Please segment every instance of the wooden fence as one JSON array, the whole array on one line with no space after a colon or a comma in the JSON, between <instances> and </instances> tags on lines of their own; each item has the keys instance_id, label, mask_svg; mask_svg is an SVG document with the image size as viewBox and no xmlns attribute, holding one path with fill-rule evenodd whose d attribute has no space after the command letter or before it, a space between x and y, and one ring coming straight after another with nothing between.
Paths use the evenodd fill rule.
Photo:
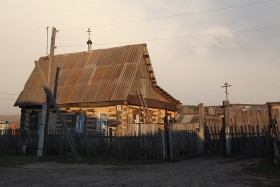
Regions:
<instances>
[{"instance_id":1,"label":"wooden fence","mask_svg":"<svg viewBox=\"0 0 280 187\"><path fill-rule=\"evenodd\" d=\"M161 160L166 160L168 151L165 132L163 132L139 136L102 136L95 134L76 134L72 132L72 136L76 143L80 156L87 158L105 158L128 159L138 159ZM24 132L18 131L13 135L8 129L0 137L0 152L5 153L12 153L21 154L23 153L31 155L36 155L37 151L38 141L39 136L37 131L33 132L27 131ZM181 159L196 156L196 142L197 136L195 132L179 131L181 132L171 131L169 135L171 145L170 150L172 157L171 159ZM68 143L65 135L62 130L50 130L45 138L44 155L53 156L59 156L70 155L72 154L71 149Z\"/></svg>"},{"instance_id":2,"label":"wooden fence","mask_svg":"<svg viewBox=\"0 0 280 187\"><path fill-rule=\"evenodd\" d=\"M167 160L165 159L182 159L195 156L199 153L208 153L233 156L239 155L265 158L275 156L275 143L271 134L271 128L269 118L269 113L265 107L256 107L249 110L243 108L225 105L232 108L229 110L224 110L222 114L220 106L216 112L216 107L205 110L201 104L199 115L199 123L185 124L173 124L168 134L163 129L163 124L160 126L146 124L139 127L139 125L132 126L135 133L124 136L103 136L87 132L84 134L75 134L72 130L71 134L76 143L80 156L88 158L96 157L105 158L138 159ZM0 131L0 152L13 153L19 153L26 152L26 154L31 154L36 155L38 142L38 132L22 131L11 131ZM45 138L44 155L55 156L72 154L70 147L62 130L57 129L55 130L50 130L48 134ZM280 120L280 106L279 109L272 111L272 117ZM279 127L276 127L277 134L279 142Z\"/></svg>"},{"instance_id":3,"label":"wooden fence","mask_svg":"<svg viewBox=\"0 0 280 187\"><path fill-rule=\"evenodd\" d=\"M219 127L211 126L205 126L205 151L209 153L222 154L227 155L231 155L235 156L240 155L252 157L259 157L264 158L272 155L272 141L268 126L261 126L244 125L242 126L231 126L225 130L225 134L223 128Z\"/></svg>"},{"instance_id":4,"label":"wooden fence","mask_svg":"<svg viewBox=\"0 0 280 187\"><path fill-rule=\"evenodd\" d=\"M269 125L268 114L267 110L252 110L248 111L244 110L235 110L230 112L227 126L224 125L225 121L225 117L221 116L205 116L205 152L210 153L216 154L231 155L233 156L240 155L252 157L259 157L264 158L273 156L273 143L270 131L271 130Z\"/></svg>"}]
</instances>

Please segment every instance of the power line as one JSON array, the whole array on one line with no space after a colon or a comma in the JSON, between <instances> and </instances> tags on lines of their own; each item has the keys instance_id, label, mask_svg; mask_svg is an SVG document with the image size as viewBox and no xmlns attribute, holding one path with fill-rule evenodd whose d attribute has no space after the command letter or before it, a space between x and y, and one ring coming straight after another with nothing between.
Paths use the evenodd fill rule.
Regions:
<instances>
[{"instance_id":1,"label":"power line","mask_svg":"<svg viewBox=\"0 0 280 187\"><path fill-rule=\"evenodd\" d=\"M65 31L82 29L86 29L90 27L100 27L117 25L121 24L125 24L130 23L147 21L165 19L175 17L185 16L190 15L204 13L213 12L230 9L242 7L247 6L255 5L260 4L267 3L275 1L279 1L277 0L263 0L265 1L260 1L249 3L242 4L229 6L225 7L217 8L213 9L203 10L191 12L184 13L171 15L167 16L157 17L142 19L131 20L118 22L105 24L95 25L90 26L86 27L82 27L70 28L60 29L60 31Z\"/></svg>"},{"instance_id":2,"label":"power line","mask_svg":"<svg viewBox=\"0 0 280 187\"><path fill-rule=\"evenodd\" d=\"M192 35L182 36L170 37L164 38L146 39L147 40L124 41L116 42L104 43L94 44L97 45L105 45L112 44L129 43L135 43L148 42L159 41L166 40L183 39L187 38L204 37L213 36L217 35L230 34L236 34L244 32L248 32L262 30L275 29L280 28L280 26L272 26L268 27L263 27L247 29L238 30L226 32L211 33L207 34ZM56 46L59 47L75 47L86 46L84 45L66 45L62 46Z\"/></svg>"}]
</instances>

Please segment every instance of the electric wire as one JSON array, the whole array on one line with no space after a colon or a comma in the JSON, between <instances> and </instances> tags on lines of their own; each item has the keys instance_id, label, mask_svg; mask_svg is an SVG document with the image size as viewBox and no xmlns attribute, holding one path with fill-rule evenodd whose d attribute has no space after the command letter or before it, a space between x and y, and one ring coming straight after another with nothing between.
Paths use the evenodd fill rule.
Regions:
<instances>
[{"instance_id":1,"label":"electric wire","mask_svg":"<svg viewBox=\"0 0 280 187\"><path fill-rule=\"evenodd\" d=\"M213 33L205 34L192 35L180 36L171 37L163 38L158 38L142 40L128 41L124 41L114 42L94 44L95 45L104 45L113 44L130 43L136 43L149 42L167 40L183 39L187 38L204 37L221 35L228 34L236 34L244 32L249 32L263 30L276 29L280 28L280 26L270 26L268 27L263 27L247 29L235 30L234 31L222 32ZM78 44L79 45L70 45L56 46L59 47L77 47L84 46L86 45L82 45Z\"/></svg>"},{"instance_id":2,"label":"electric wire","mask_svg":"<svg viewBox=\"0 0 280 187\"><path fill-rule=\"evenodd\" d=\"M225 7L210 9L184 13L171 15L167 16L156 17L143 19L139 19L133 20L123 21L112 23L96 25L88 26L89 27L84 27L68 28L60 29L60 31L66 31L82 29L86 29L90 27L96 28L97 27L113 26L114 25L124 24L131 23L148 21L164 19L176 17L191 15L196 14L204 13L213 12L230 9L243 7L246 6L256 5L258 4L269 3L275 1L280 1L278 0L267 0L263 1L259 1L250 3L246 3L242 4L229 6Z\"/></svg>"}]
</instances>

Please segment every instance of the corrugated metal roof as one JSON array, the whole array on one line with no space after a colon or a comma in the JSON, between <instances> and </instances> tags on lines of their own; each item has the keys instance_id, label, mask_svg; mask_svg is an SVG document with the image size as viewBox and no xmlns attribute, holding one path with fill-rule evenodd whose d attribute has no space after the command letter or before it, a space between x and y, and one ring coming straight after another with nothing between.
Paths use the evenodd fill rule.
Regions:
<instances>
[{"instance_id":1,"label":"corrugated metal roof","mask_svg":"<svg viewBox=\"0 0 280 187\"><path fill-rule=\"evenodd\" d=\"M56 69L58 66L60 69L57 92L57 103L62 104L79 103L126 100L141 60L147 52L146 44L137 44L112 48L95 50L88 52L83 52L59 55L54 55L51 73L51 84L50 86L53 90L55 81ZM25 85L24 89L19 96L14 106L20 106L41 105L45 100L45 95L42 82L37 67L35 67ZM38 61L38 63L42 69L45 76L47 79L49 63L49 57L41 57ZM166 92L157 86L155 81L155 89L166 95L166 97L176 100ZM148 68L152 68L150 64Z\"/></svg>"}]
</instances>

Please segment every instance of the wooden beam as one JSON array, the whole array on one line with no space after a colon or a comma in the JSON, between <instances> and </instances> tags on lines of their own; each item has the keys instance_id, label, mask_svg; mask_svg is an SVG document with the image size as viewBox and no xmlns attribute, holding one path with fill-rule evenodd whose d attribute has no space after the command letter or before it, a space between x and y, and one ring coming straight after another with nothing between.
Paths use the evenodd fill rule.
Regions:
<instances>
[{"instance_id":1,"label":"wooden beam","mask_svg":"<svg viewBox=\"0 0 280 187\"><path fill-rule=\"evenodd\" d=\"M53 60L55 45L56 29L54 26L52 29L51 43L50 50L49 64L48 75L48 86L50 86L50 81L51 71Z\"/></svg>"},{"instance_id":2,"label":"wooden beam","mask_svg":"<svg viewBox=\"0 0 280 187\"><path fill-rule=\"evenodd\" d=\"M54 97L56 100L57 93L57 89L58 85L59 73L60 69L61 68L57 67L56 72L55 82L54 87Z\"/></svg>"},{"instance_id":3,"label":"wooden beam","mask_svg":"<svg viewBox=\"0 0 280 187\"><path fill-rule=\"evenodd\" d=\"M45 92L48 97L50 101L50 102L54 108L59 119L61 123L61 125L65 133L67 139L72 151L74 154L75 158L79 161L81 161L82 160L78 152L78 150L74 141L68 130L65 122L63 117L62 116L61 112L58 107L54 97L53 96L50 89L46 87L44 87Z\"/></svg>"}]
</instances>

